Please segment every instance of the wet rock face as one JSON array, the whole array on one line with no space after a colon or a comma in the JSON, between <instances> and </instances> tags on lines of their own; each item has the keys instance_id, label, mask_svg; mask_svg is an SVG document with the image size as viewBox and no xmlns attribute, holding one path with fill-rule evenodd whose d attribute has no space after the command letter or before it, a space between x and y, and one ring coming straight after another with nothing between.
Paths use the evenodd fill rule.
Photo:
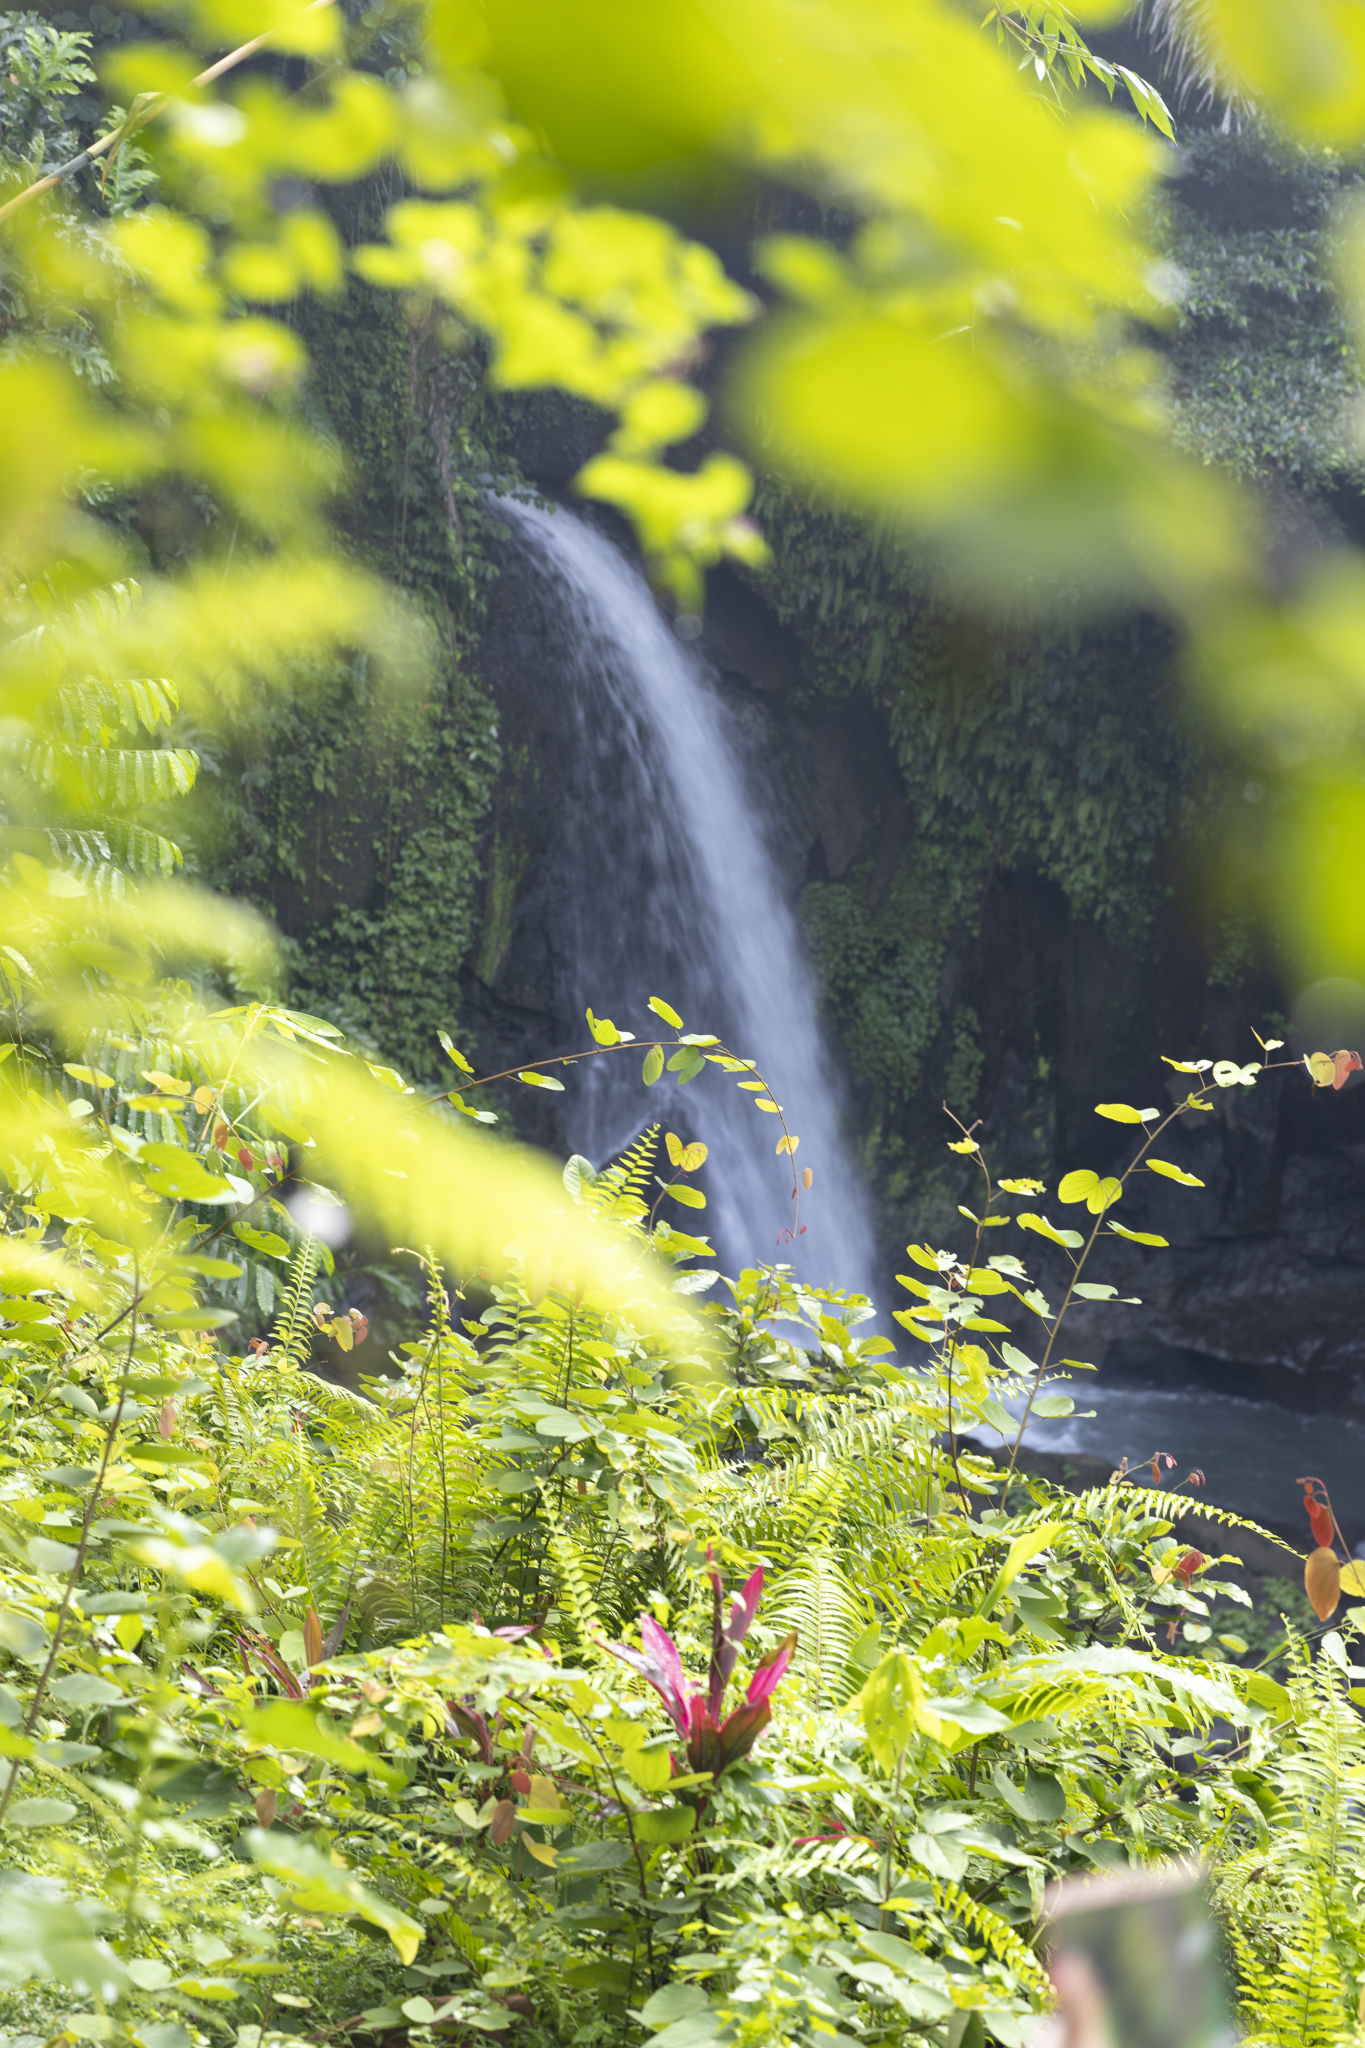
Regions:
<instances>
[{"instance_id":1,"label":"wet rock face","mask_svg":"<svg viewBox=\"0 0 1365 2048\"><path fill-rule=\"evenodd\" d=\"M1210 1113L1187 1112L1154 1149L1207 1184L1195 1190L1139 1173L1116 1214L1128 1227L1154 1231L1170 1240L1168 1252L1125 1246L1123 1260L1106 1259L1100 1277L1117 1278L1121 1262L1123 1291L1141 1295L1142 1307L1085 1308L1075 1316L1076 1341L1111 1381L1175 1389L1197 1386L1243 1398L1266 1399L1305 1413L1365 1415L1365 1094L1358 1088L1314 1095L1302 1067L1216 1093Z\"/></svg>"}]
</instances>

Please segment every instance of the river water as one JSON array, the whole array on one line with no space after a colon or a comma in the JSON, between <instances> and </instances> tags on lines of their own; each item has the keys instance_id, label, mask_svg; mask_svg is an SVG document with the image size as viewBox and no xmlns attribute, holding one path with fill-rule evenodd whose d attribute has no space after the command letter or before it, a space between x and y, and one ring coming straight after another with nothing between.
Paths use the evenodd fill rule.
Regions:
<instances>
[{"instance_id":1,"label":"river water","mask_svg":"<svg viewBox=\"0 0 1365 2048\"><path fill-rule=\"evenodd\" d=\"M1077 1374L1067 1390L1076 1398L1078 1414L1061 1420L1041 1420L1031 1425L1025 1441L1035 1449L1100 1457L1114 1466L1165 1451L1179 1459L1174 1478L1195 1467L1205 1472L1204 1497L1253 1518L1304 1529L1303 1541L1308 1541L1297 1478L1310 1475L1322 1478L1331 1493L1343 1525L1355 1536L1365 1525L1365 1425L1337 1416L1303 1414L1269 1403L1245 1400L1205 1390L1149 1390L1124 1384L1105 1386L1102 1374Z\"/></svg>"}]
</instances>

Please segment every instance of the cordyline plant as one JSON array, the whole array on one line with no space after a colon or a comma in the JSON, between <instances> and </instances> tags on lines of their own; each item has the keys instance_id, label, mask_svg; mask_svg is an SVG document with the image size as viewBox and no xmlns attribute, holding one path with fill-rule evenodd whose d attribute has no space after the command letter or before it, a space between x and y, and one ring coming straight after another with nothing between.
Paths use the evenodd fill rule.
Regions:
<instances>
[{"instance_id":1,"label":"cordyline plant","mask_svg":"<svg viewBox=\"0 0 1365 2048\"><path fill-rule=\"evenodd\" d=\"M682 1741L689 1773L709 1772L715 1781L733 1763L747 1755L771 1718L771 1696L791 1662L797 1638L794 1630L763 1658L750 1679L743 1704L721 1719L722 1702L745 1638L755 1618L765 1579L761 1565L732 1597L728 1617L724 1613L724 1597L719 1573L713 1568L708 1571L713 1591L713 1640L706 1692L689 1691L674 1638L649 1615L641 1616L641 1651L617 1642L606 1647L641 1674L659 1694Z\"/></svg>"}]
</instances>

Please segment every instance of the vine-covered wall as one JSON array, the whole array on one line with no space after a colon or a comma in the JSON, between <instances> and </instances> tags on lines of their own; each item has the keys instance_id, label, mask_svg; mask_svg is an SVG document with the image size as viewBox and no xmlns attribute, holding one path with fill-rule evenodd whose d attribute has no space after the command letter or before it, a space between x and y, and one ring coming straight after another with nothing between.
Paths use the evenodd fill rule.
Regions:
<instances>
[{"instance_id":1,"label":"vine-covered wall","mask_svg":"<svg viewBox=\"0 0 1365 2048\"><path fill-rule=\"evenodd\" d=\"M353 280L339 300L309 305L300 316L314 369L302 401L313 423L341 444L348 468L340 518L358 559L415 598L432 629L425 672L413 686L397 687L362 655L325 673L300 676L290 694L255 705L235 729L201 833L201 856L220 881L266 907L287 937L292 1001L338 1022L416 1074L440 1071L437 1030L457 1025L481 918L483 869L480 834L500 764L496 712L478 676L475 656L488 579L486 484L496 469L498 422L484 391L480 364L458 332L440 332L426 316L413 322L395 296Z\"/></svg>"}]
</instances>

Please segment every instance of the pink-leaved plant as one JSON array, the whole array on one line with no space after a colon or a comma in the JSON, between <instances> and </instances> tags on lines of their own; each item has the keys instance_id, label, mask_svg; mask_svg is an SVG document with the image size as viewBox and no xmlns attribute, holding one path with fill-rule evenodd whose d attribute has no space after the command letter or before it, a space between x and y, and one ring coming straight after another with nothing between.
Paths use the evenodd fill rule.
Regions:
<instances>
[{"instance_id":1,"label":"pink-leaved plant","mask_svg":"<svg viewBox=\"0 0 1365 2048\"><path fill-rule=\"evenodd\" d=\"M789 1666L797 1638L794 1631L762 1659L750 1679L743 1703L722 1718L723 1699L745 1638L756 1616L765 1576L759 1566L740 1591L732 1595L727 1616L720 1576L714 1568L709 1571L713 1592L713 1639L706 1691L689 1690L675 1641L649 1614L641 1617L641 1649L614 1642L606 1646L644 1677L659 1694L683 1744L688 1772L710 1772L714 1778L749 1752L772 1716L771 1696Z\"/></svg>"}]
</instances>

